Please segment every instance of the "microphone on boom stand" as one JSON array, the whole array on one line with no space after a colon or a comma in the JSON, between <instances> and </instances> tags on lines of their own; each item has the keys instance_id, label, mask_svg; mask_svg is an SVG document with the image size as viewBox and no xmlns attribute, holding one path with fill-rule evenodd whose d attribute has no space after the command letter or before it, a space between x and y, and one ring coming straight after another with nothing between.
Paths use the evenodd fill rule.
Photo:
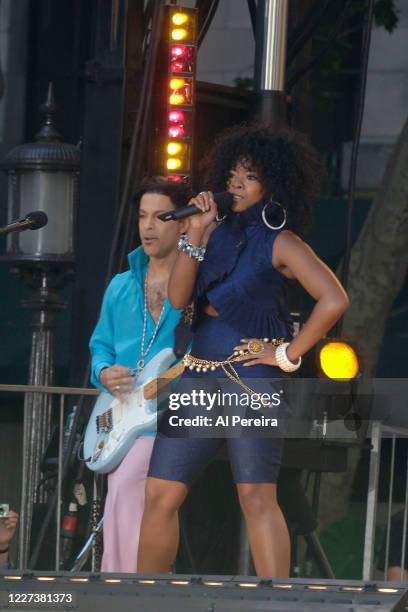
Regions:
<instances>
[{"instance_id":1,"label":"microphone on boom stand","mask_svg":"<svg viewBox=\"0 0 408 612\"><path fill-rule=\"evenodd\" d=\"M46 214L42 211L34 211L29 213L25 216L11 222L5 226L0 228L0 235L4 235L15 232L19 232L24 231L28 229L33 230L39 229L45 226L48 222L48 218Z\"/></svg>"}]
</instances>

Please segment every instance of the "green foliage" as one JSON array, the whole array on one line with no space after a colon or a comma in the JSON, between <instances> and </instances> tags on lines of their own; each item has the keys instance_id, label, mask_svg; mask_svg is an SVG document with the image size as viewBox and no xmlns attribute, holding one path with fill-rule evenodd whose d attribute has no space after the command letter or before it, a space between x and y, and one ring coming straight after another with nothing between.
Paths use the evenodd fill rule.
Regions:
<instances>
[{"instance_id":1,"label":"green foliage","mask_svg":"<svg viewBox=\"0 0 408 612\"><path fill-rule=\"evenodd\" d=\"M394 30L398 23L398 15L399 11L396 9L394 0L377 0L375 6L375 22L377 26L382 26L390 33Z\"/></svg>"},{"instance_id":2,"label":"green foliage","mask_svg":"<svg viewBox=\"0 0 408 612\"><path fill-rule=\"evenodd\" d=\"M390 33L395 29L398 24L398 15L400 11L395 7L395 0L376 0L374 7L374 19L376 27L383 27ZM360 14L362 16L367 10L367 0L353 0L348 2L347 9L349 16Z\"/></svg>"},{"instance_id":3,"label":"green foliage","mask_svg":"<svg viewBox=\"0 0 408 612\"><path fill-rule=\"evenodd\" d=\"M235 87L239 89L246 90L253 90L254 86L254 80L253 78L245 77L236 77L233 81Z\"/></svg>"},{"instance_id":4,"label":"green foliage","mask_svg":"<svg viewBox=\"0 0 408 612\"><path fill-rule=\"evenodd\" d=\"M343 74L350 76L359 72L359 64L356 60L359 56L361 33L364 15L367 9L367 0L350 0L346 2L342 0L333 1L332 9L339 11L341 5L345 5L346 16L341 31L330 45L317 66L313 69L312 84L315 98L321 110L328 111L338 102L345 85L342 79ZM374 9L375 25L379 27L383 27L390 33L398 26L399 12L395 5L395 0L376 0ZM313 55L326 47L330 39L335 22L331 13L317 29L312 41ZM233 82L236 88L246 90L254 90L254 79L247 77L236 77Z\"/></svg>"},{"instance_id":5,"label":"green foliage","mask_svg":"<svg viewBox=\"0 0 408 612\"><path fill-rule=\"evenodd\" d=\"M352 0L346 3L345 9L346 13L341 31L330 44L312 75L312 87L320 109L327 112L338 102L342 92L346 89L345 79L359 72L359 66L361 38L364 16L367 10L367 0ZM375 7L375 26L384 27L388 32L392 32L398 24L398 11L395 5L395 0L376 0ZM328 45L334 25L334 20L329 19L318 28L312 42L313 54L318 53Z\"/></svg>"}]
</instances>

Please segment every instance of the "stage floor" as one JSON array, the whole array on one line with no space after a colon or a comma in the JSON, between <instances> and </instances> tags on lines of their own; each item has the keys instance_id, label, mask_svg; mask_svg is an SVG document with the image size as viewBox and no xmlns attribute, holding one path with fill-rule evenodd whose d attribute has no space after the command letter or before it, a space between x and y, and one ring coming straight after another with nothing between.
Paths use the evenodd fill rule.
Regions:
<instances>
[{"instance_id":1,"label":"stage floor","mask_svg":"<svg viewBox=\"0 0 408 612\"><path fill-rule=\"evenodd\" d=\"M395 611L408 609L408 585L395 583L334 580L270 579L242 576L107 574L57 572L26 572L8 571L0 574L0 609L17 611L30 610L63 610L125 612L170 612L181 611L190 612L274 611L287 612L296 610L320 612L350 611Z\"/></svg>"}]
</instances>

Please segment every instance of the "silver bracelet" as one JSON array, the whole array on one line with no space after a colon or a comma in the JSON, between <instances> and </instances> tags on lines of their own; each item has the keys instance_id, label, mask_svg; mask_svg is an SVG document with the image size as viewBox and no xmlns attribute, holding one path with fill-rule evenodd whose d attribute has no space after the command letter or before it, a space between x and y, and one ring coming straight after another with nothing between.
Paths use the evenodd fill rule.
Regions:
<instances>
[{"instance_id":1,"label":"silver bracelet","mask_svg":"<svg viewBox=\"0 0 408 612\"><path fill-rule=\"evenodd\" d=\"M302 360L301 356L296 363L291 362L288 358L286 352L287 347L290 346L288 342L285 343L281 344L276 348L275 355L276 360L278 365L283 371L288 372L294 372L300 367Z\"/></svg>"},{"instance_id":2,"label":"silver bracelet","mask_svg":"<svg viewBox=\"0 0 408 612\"><path fill-rule=\"evenodd\" d=\"M182 234L179 239L178 244L178 251L186 253L190 257L194 258L199 262L203 261L206 250L205 246L196 246L189 243L186 235Z\"/></svg>"}]
</instances>

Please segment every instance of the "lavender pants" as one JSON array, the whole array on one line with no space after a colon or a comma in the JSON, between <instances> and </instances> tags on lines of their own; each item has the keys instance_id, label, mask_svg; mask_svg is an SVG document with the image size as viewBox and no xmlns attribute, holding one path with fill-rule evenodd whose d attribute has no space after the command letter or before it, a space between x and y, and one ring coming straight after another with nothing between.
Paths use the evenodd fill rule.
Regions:
<instances>
[{"instance_id":1,"label":"lavender pants","mask_svg":"<svg viewBox=\"0 0 408 612\"><path fill-rule=\"evenodd\" d=\"M144 506L146 479L155 436L145 436L137 439L120 465L108 475L108 490L105 505L103 530L104 548L102 560L101 571L106 572L120 572L129 573L137 571L137 559L140 529Z\"/></svg>"}]
</instances>

